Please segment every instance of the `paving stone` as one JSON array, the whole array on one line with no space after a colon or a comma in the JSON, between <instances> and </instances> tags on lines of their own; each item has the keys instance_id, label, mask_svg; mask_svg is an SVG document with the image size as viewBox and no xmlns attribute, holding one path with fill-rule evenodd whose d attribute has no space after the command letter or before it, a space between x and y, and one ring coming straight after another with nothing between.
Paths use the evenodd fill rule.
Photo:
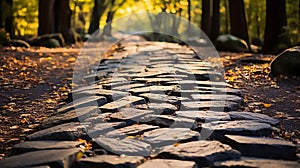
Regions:
<instances>
[{"instance_id":1,"label":"paving stone","mask_svg":"<svg viewBox=\"0 0 300 168\"><path fill-rule=\"evenodd\" d=\"M226 168L228 167L233 168L231 167L240 168L296 168L300 167L300 163L295 161L291 161L275 160L268 159L254 158L246 158L246 157L239 160L227 160L229 161L218 162L214 163L214 167L219 167Z\"/></svg>"},{"instance_id":2,"label":"paving stone","mask_svg":"<svg viewBox=\"0 0 300 168\"><path fill-rule=\"evenodd\" d=\"M123 107L134 106L132 105L143 104L147 102L143 99L145 98L133 96L126 96L128 97L124 97L120 99L113 101L115 102L108 103L100 107L100 110L103 112L114 112L119 111L117 110Z\"/></svg>"},{"instance_id":3,"label":"paving stone","mask_svg":"<svg viewBox=\"0 0 300 168\"><path fill-rule=\"evenodd\" d=\"M113 121L124 121L128 123L135 123L140 121L143 116L150 114L154 113L153 112L152 110L142 110L134 108L123 108L119 110L119 112L114 113L110 115L110 120Z\"/></svg>"},{"instance_id":4,"label":"paving stone","mask_svg":"<svg viewBox=\"0 0 300 168\"><path fill-rule=\"evenodd\" d=\"M135 78L152 77L156 77L156 76L165 74L165 72L157 71L149 71L147 72L143 72L135 74L134 75Z\"/></svg>"},{"instance_id":5,"label":"paving stone","mask_svg":"<svg viewBox=\"0 0 300 168\"><path fill-rule=\"evenodd\" d=\"M72 123L68 123L59 125L45 129L39 131L29 135L27 137L28 140L76 140L79 138L87 137L86 136L86 130L87 125L80 124L79 122L70 122Z\"/></svg>"},{"instance_id":6,"label":"paving stone","mask_svg":"<svg viewBox=\"0 0 300 168\"><path fill-rule=\"evenodd\" d=\"M108 120L109 120L109 116L113 113L96 113L98 114L94 114L90 117L80 121L83 122L87 122L92 124L93 125L97 124L98 123L102 123Z\"/></svg>"},{"instance_id":7,"label":"paving stone","mask_svg":"<svg viewBox=\"0 0 300 168\"><path fill-rule=\"evenodd\" d=\"M283 159L284 160L296 160L298 159L296 155L296 146L292 143L293 142L276 139L269 138L255 137L242 136L232 135L225 135L225 137L224 141L232 147L240 151L243 156L255 157L264 158Z\"/></svg>"},{"instance_id":8,"label":"paving stone","mask_svg":"<svg viewBox=\"0 0 300 168\"><path fill-rule=\"evenodd\" d=\"M99 96L92 96L80 97L74 96L74 100L71 102L57 109L57 113L64 113L74 109L77 108L91 106L100 106L106 103L107 101L105 97Z\"/></svg>"},{"instance_id":9,"label":"paving stone","mask_svg":"<svg viewBox=\"0 0 300 168\"><path fill-rule=\"evenodd\" d=\"M42 123L42 127L45 128L46 128L57 125L70 122L75 122L82 121L94 115L98 114L99 110L98 106L92 105L91 106L83 107L79 107L77 108L61 114L58 114L54 116L44 119Z\"/></svg>"},{"instance_id":10,"label":"paving stone","mask_svg":"<svg viewBox=\"0 0 300 168\"><path fill-rule=\"evenodd\" d=\"M189 128L194 129L198 126L197 125L195 121L195 120L184 118L180 118L172 116L162 115L145 115L140 121L140 123L144 123L148 124L155 125L162 127L182 128Z\"/></svg>"},{"instance_id":11,"label":"paving stone","mask_svg":"<svg viewBox=\"0 0 300 168\"><path fill-rule=\"evenodd\" d=\"M143 134L145 132L150 131L154 129L158 129L160 127L151 125L143 124L136 124L134 125L133 125L118 129L116 129L105 134L105 136L110 137L122 137L124 138L128 136L134 136Z\"/></svg>"},{"instance_id":12,"label":"paving stone","mask_svg":"<svg viewBox=\"0 0 300 168\"><path fill-rule=\"evenodd\" d=\"M104 71L98 71L95 73L93 73L89 75L84 76L83 78L87 83L91 83L92 82L97 81L105 77L106 77L109 72L110 71L106 71L102 70Z\"/></svg>"},{"instance_id":13,"label":"paving stone","mask_svg":"<svg viewBox=\"0 0 300 168\"><path fill-rule=\"evenodd\" d=\"M191 96L194 100L207 101L209 100L214 101L218 101L223 100L230 101L234 102L241 103L243 102L243 98L238 96L233 95L217 94L192 94Z\"/></svg>"},{"instance_id":14,"label":"paving stone","mask_svg":"<svg viewBox=\"0 0 300 168\"><path fill-rule=\"evenodd\" d=\"M230 115L229 117L228 113L223 112L207 111L177 111L175 113L177 117L182 117L186 118L193 119L199 122L204 122L219 121L223 121L230 120Z\"/></svg>"},{"instance_id":15,"label":"paving stone","mask_svg":"<svg viewBox=\"0 0 300 168\"><path fill-rule=\"evenodd\" d=\"M241 90L229 88L219 87L203 87L195 86L194 89L200 90L204 90L213 91L219 94L237 95L238 96L243 97L243 94Z\"/></svg>"},{"instance_id":16,"label":"paving stone","mask_svg":"<svg viewBox=\"0 0 300 168\"><path fill-rule=\"evenodd\" d=\"M142 163L144 159L143 157L137 156L124 156L106 155L98 155L94 157L83 158L78 161L77 162L74 167L79 168L132 168L136 167Z\"/></svg>"},{"instance_id":17,"label":"paving stone","mask_svg":"<svg viewBox=\"0 0 300 168\"><path fill-rule=\"evenodd\" d=\"M228 113L230 116L232 120L253 120L258 122L267 123L272 125L276 125L280 122L278 120L263 114L248 112L228 112Z\"/></svg>"},{"instance_id":18,"label":"paving stone","mask_svg":"<svg viewBox=\"0 0 300 168\"><path fill-rule=\"evenodd\" d=\"M112 90L116 90L127 91L131 89L140 87L144 87L147 85L144 84L137 83L133 84L129 84L115 87L112 87Z\"/></svg>"},{"instance_id":19,"label":"paving stone","mask_svg":"<svg viewBox=\"0 0 300 168\"><path fill-rule=\"evenodd\" d=\"M100 97L105 98L108 100L103 103L99 104L99 106L100 106L106 103L107 102L111 102L117 99L119 99L123 97L125 97L129 95L131 95L127 92L123 92L115 90L98 89L96 90L90 90L84 91L77 93L76 92L76 96L80 97L87 96L93 96L91 95L102 96Z\"/></svg>"},{"instance_id":20,"label":"paving stone","mask_svg":"<svg viewBox=\"0 0 300 168\"><path fill-rule=\"evenodd\" d=\"M79 145L83 145L83 143L82 142L74 141L27 141L20 143L13 146L13 153L15 154L19 154L33 151L42 150L62 149L67 149L79 147Z\"/></svg>"},{"instance_id":21,"label":"paving stone","mask_svg":"<svg viewBox=\"0 0 300 168\"><path fill-rule=\"evenodd\" d=\"M194 101L190 102L182 102L182 109L190 110L193 109L199 110L208 109L214 111L235 111L239 109L240 108L240 104L235 102L225 101Z\"/></svg>"},{"instance_id":22,"label":"paving stone","mask_svg":"<svg viewBox=\"0 0 300 168\"><path fill-rule=\"evenodd\" d=\"M217 141L204 141L200 140L202 141L196 141L180 144L175 146L175 145L165 147L158 155L158 158L174 159L185 160L195 161L199 167L212 166L214 162L234 159L238 159L240 158L240 154L238 151L234 150L229 146L225 144L223 144Z\"/></svg>"},{"instance_id":23,"label":"paving stone","mask_svg":"<svg viewBox=\"0 0 300 168\"><path fill-rule=\"evenodd\" d=\"M120 86L127 85L133 83L130 81L122 81L118 82L107 83L100 85L104 88L102 89L112 90L112 88L119 87Z\"/></svg>"},{"instance_id":24,"label":"paving stone","mask_svg":"<svg viewBox=\"0 0 300 168\"><path fill-rule=\"evenodd\" d=\"M138 95L145 98L147 102L153 103L158 102L164 102L169 103L173 105L179 106L181 105L181 101L187 101L191 99L187 98L174 96L171 96L163 94L146 93L145 93Z\"/></svg>"},{"instance_id":25,"label":"paving stone","mask_svg":"<svg viewBox=\"0 0 300 168\"><path fill-rule=\"evenodd\" d=\"M101 80L98 84L102 85L102 86L106 84L119 83L123 82L121 83L128 82L128 80L124 78L108 78Z\"/></svg>"},{"instance_id":26,"label":"paving stone","mask_svg":"<svg viewBox=\"0 0 300 168\"><path fill-rule=\"evenodd\" d=\"M205 81L189 80L183 80L179 81L173 81L167 82L167 84L172 85L178 85L176 84L183 85L193 85L213 87L226 87L227 85L227 83L223 82L206 81Z\"/></svg>"},{"instance_id":27,"label":"paving stone","mask_svg":"<svg viewBox=\"0 0 300 168\"><path fill-rule=\"evenodd\" d=\"M131 80L135 81L148 83L163 84L167 83L171 81L174 81L183 80L179 78L135 78Z\"/></svg>"},{"instance_id":28,"label":"paving stone","mask_svg":"<svg viewBox=\"0 0 300 168\"><path fill-rule=\"evenodd\" d=\"M89 138L90 137L92 138L105 137L108 132L113 131L116 129L121 128L126 126L128 125L124 122L102 122L100 123L99 123L95 125L91 128L88 131Z\"/></svg>"},{"instance_id":29,"label":"paving stone","mask_svg":"<svg viewBox=\"0 0 300 168\"><path fill-rule=\"evenodd\" d=\"M195 131L193 131L187 128L159 128L161 129L156 129L151 131L145 132L143 135L143 140L148 143L150 143L153 148L161 147L174 144L177 143L193 141L196 141L200 139L201 138L199 133Z\"/></svg>"},{"instance_id":30,"label":"paving stone","mask_svg":"<svg viewBox=\"0 0 300 168\"><path fill-rule=\"evenodd\" d=\"M153 160L149 160L147 161L143 164L137 167L140 168L152 168L156 167L163 168L198 168L198 167L195 162L191 161L182 161L178 160L164 159L155 159Z\"/></svg>"},{"instance_id":31,"label":"paving stone","mask_svg":"<svg viewBox=\"0 0 300 168\"><path fill-rule=\"evenodd\" d=\"M22 154L9 157L2 160L0 160L0 163L1 167L6 168L20 168L47 165L51 167L57 167L68 168L72 166L72 165L75 161L77 154L80 153L81 149L76 148L72 148L73 149L48 150L44 150L29 152Z\"/></svg>"},{"instance_id":32,"label":"paving stone","mask_svg":"<svg viewBox=\"0 0 300 168\"><path fill-rule=\"evenodd\" d=\"M170 78L181 79L188 78L188 76L187 75L179 74L169 74L165 75L160 75L156 77L163 78Z\"/></svg>"},{"instance_id":33,"label":"paving stone","mask_svg":"<svg viewBox=\"0 0 300 168\"><path fill-rule=\"evenodd\" d=\"M161 114L166 115L176 113L174 112L178 110L178 107L174 105L167 103L147 103L149 104L144 104L136 105L135 108L140 109L147 109L153 111L154 114Z\"/></svg>"},{"instance_id":34,"label":"paving stone","mask_svg":"<svg viewBox=\"0 0 300 168\"><path fill-rule=\"evenodd\" d=\"M127 139L108 138L98 138L94 140L100 147L106 150L115 154L121 155L124 154L130 156L149 156L151 151L151 146L147 143L132 139L126 138Z\"/></svg>"},{"instance_id":35,"label":"paving stone","mask_svg":"<svg viewBox=\"0 0 300 168\"><path fill-rule=\"evenodd\" d=\"M219 140L223 139L225 134L235 135L239 135L260 136L270 136L272 131L271 132L271 127L269 124L250 121L243 120L241 121L218 121L207 123L205 123L201 125L202 129L203 132L207 133L211 133L211 135L206 135L209 136L213 139L217 139Z\"/></svg>"},{"instance_id":36,"label":"paving stone","mask_svg":"<svg viewBox=\"0 0 300 168\"><path fill-rule=\"evenodd\" d=\"M144 87L131 89L128 91L135 95L137 95L145 93L153 93L164 94L174 90L176 90L176 86L147 86L149 87Z\"/></svg>"}]
</instances>

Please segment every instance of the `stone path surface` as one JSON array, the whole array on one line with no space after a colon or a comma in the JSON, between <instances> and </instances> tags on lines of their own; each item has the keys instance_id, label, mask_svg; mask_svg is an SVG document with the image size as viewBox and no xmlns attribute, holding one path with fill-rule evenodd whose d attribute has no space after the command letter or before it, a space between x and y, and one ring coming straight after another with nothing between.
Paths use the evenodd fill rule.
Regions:
<instances>
[{"instance_id":1,"label":"stone path surface","mask_svg":"<svg viewBox=\"0 0 300 168\"><path fill-rule=\"evenodd\" d=\"M188 47L170 43L158 42L140 42L138 43L123 43L108 57L102 60L97 67L91 67L95 72L81 77L85 84L81 84L69 93L69 102L57 109L57 115L44 120L42 130L27 136L27 140L13 147L12 156L0 160L0 167L36 167L89 168L93 167L102 168L116 168L120 167L129 168L151 168L155 167L166 168L234 167L259 167L263 168L280 167L285 167L289 168L300 167L296 153L296 147L293 143L280 139L272 139L272 130L276 128L279 122L275 119L265 115L241 111L243 100L243 94L240 90L232 88L224 81L222 73L218 72L214 64L203 60L201 55L197 55L193 50Z\"/></svg>"}]
</instances>

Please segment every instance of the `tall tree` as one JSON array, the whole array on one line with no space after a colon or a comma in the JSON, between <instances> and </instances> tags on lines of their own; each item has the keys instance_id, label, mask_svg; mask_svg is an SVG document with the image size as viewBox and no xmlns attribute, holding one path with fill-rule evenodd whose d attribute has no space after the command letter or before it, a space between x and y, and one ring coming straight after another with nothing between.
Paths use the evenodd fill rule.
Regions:
<instances>
[{"instance_id":1,"label":"tall tree","mask_svg":"<svg viewBox=\"0 0 300 168\"><path fill-rule=\"evenodd\" d=\"M210 36L211 32L212 12L211 14L212 10L212 0L202 0L202 12L201 27L202 31L208 36Z\"/></svg>"},{"instance_id":2,"label":"tall tree","mask_svg":"<svg viewBox=\"0 0 300 168\"><path fill-rule=\"evenodd\" d=\"M286 28L287 24L286 9L286 1L284 0L267 0L266 3L266 23L264 41L263 52L266 53L275 53L289 46L290 45L290 41Z\"/></svg>"},{"instance_id":3,"label":"tall tree","mask_svg":"<svg viewBox=\"0 0 300 168\"><path fill-rule=\"evenodd\" d=\"M220 33L220 0L213 0L213 8L212 23L211 30L210 39L214 42L219 35Z\"/></svg>"},{"instance_id":4,"label":"tall tree","mask_svg":"<svg viewBox=\"0 0 300 168\"><path fill-rule=\"evenodd\" d=\"M100 20L108 6L109 6L110 2L109 0L94 0L94 6L91 17L91 21L88 31L89 34L91 34L98 30L100 25Z\"/></svg>"},{"instance_id":5,"label":"tall tree","mask_svg":"<svg viewBox=\"0 0 300 168\"><path fill-rule=\"evenodd\" d=\"M202 13L201 28L206 35L210 38L210 40L214 42L217 37L220 33L220 0L202 0Z\"/></svg>"},{"instance_id":6,"label":"tall tree","mask_svg":"<svg viewBox=\"0 0 300 168\"><path fill-rule=\"evenodd\" d=\"M69 6L69 0L39 0L39 22L38 35L57 33L62 33L62 34L64 38L67 43L75 43L75 37L74 32L71 27L71 17L72 13Z\"/></svg>"},{"instance_id":7,"label":"tall tree","mask_svg":"<svg viewBox=\"0 0 300 168\"><path fill-rule=\"evenodd\" d=\"M242 0L229 0L230 21L231 29L231 34L244 40L245 40L248 46L249 50L251 50L250 46L250 42L248 32L248 28L246 18L244 1Z\"/></svg>"},{"instance_id":8,"label":"tall tree","mask_svg":"<svg viewBox=\"0 0 300 168\"><path fill-rule=\"evenodd\" d=\"M15 36L14 35L13 17L13 1L11 0L0 0L0 28L4 28L6 32L10 34L11 37Z\"/></svg>"}]
</instances>

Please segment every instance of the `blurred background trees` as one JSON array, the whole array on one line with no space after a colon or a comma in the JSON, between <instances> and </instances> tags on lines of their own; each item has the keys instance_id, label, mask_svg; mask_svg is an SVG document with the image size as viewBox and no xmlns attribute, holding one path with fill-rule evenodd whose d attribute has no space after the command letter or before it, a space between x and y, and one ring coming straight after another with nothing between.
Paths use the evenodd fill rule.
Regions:
<instances>
[{"instance_id":1,"label":"blurred background trees","mask_svg":"<svg viewBox=\"0 0 300 168\"><path fill-rule=\"evenodd\" d=\"M288 46L300 44L300 10L300 0L200 0L202 1L194 0L24 0L0 0L0 28L4 29L9 34L11 38L22 37L20 38L52 33L62 33L67 42L72 43L76 41L76 34L91 34L100 28L101 37L110 36L110 30L115 26L110 24L110 20L138 12L144 12L146 11L159 13L164 12L171 13L185 18L201 28L210 38L214 42L217 37L222 34L232 34L246 41L249 47L251 42L256 45L260 45L265 44L262 51L269 54L275 50L280 51ZM175 20L171 23L175 31L179 28L178 25L179 20Z\"/></svg>"}]
</instances>

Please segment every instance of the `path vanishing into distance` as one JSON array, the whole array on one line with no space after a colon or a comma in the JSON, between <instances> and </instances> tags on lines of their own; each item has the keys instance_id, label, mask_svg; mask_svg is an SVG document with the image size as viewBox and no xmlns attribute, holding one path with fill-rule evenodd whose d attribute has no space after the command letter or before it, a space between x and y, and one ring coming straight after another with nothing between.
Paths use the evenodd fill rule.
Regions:
<instances>
[{"instance_id":1,"label":"path vanishing into distance","mask_svg":"<svg viewBox=\"0 0 300 168\"><path fill-rule=\"evenodd\" d=\"M12 150L12 155L0 161L0 167L13 167L90 168L94 167L101 168L151 168L155 167L164 168L236 167L251 168L255 167L266 168L293 168L300 167L297 156L296 145L289 141L272 138L272 132L277 128L279 121L273 118L263 114L242 111L243 101L243 94L240 90L232 88L225 82L223 74L214 64L203 59L203 55L197 54L189 47L173 43L157 42L137 42L127 43L123 42L117 46L109 56L101 60L99 65L90 67L92 73L82 76L78 75L81 83L70 92L66 104L57 109L57 115L44 119L41 130L27 136L25 141L15 145Z\"/></svg>"}]
</instances>

